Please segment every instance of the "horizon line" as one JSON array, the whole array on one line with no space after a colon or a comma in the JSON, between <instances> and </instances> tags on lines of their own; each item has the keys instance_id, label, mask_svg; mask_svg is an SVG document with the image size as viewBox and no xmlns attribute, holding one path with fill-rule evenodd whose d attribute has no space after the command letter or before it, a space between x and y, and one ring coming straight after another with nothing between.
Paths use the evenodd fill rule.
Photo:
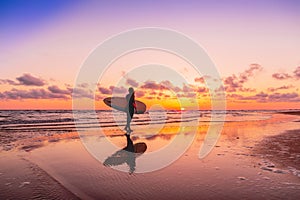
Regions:
<instances>
[{"instance_id":1,"label":"horizon line","mask_svg":"<svg viewBox=\"0 0 300 200\"><path fill-rule=\"evenodd\" d=\"M185 110L171 109L167 109L153 110L156 111L164 111L162 110L169 111L182 111L180 112L189 111L270 111L295 110L300 111L300 108L289 108L285 109L226 109L222 110L214 109L216 110L206 109L195 109ZM113 111L113 109L0 109L0 111L55 111L53 110L62 111L73 111L71 110L78 111ZM146 110L146 112L148 111L150 110ZM121 112L123 111L118 111Z\"/></svg>"}]
</instances>

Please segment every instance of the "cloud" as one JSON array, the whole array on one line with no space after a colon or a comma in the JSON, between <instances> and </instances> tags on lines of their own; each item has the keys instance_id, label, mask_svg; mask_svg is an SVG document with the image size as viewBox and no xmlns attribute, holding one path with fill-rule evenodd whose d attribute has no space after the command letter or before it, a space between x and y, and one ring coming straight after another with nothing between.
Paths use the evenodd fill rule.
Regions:
<instances>
[{"instance_id":1,"label":"cloud","mask_svg":"<svg viewBox=\"0 0 300 200\"><path fill-rule=\"evenodd\" d=\"M158 83L154 81L149 80L142 84L139 90L146 91L147 91L147 95L145 94L144 98L148 95L150 95L150 98L158 98L156 99L165 98L174 98L172 97L181 98L196 98L198 94L203 95L209 91L206 87L199 87L195 85L183 83L181 87L175 86L168 80L162 81ZM168 91L172 93L173 94L167 94L166 91Z\"/></svg>"},{"instance_id":2,"label":"cloud","mask_svg":"<svg viewBox=\"0 0 300 200\"><path fill-rule=\"evenodd\" d=\"M16 78L20 83L20 85L33 86L43 86L45 85L45 81L43 79L35 77L30 74L26 73L21 76Z\"/></svg>"},{"instance_id":3,"label":"cloud","mask_svg":"<svg viewBox=\"0 0 300 200\"><path fill-rule=\"evenodd\" d=\"M4 84L11 85L18 85L18 83L12 80L6 79L0 79L0 85Z\"/></svg>"},{"instance_id":4,"label":"cloud","mask_svg":"<svg viewBox=\"0 0 300 200\"><path fill-rule=\"evenodd\" d=\"M182 92L186 93L190 92L194 92L194 90L192 86L191 85L183 84Z\"/></svg>"},{"instance_id":5,"label":"cloud","mask_svg":"<svg viewBox=\"0 0 300 200\"><path fill-rule=\"evenodd\" d=\"M300 96L296 93L294 92L292 93L276 93L269 95L269 99L267 100L271 101L284 102L296 101L300 99L296 98Z\"/></svg>"},{"instance_id":6,"label":"cloud","mask_svg":"<svg viewBox=\"0 0 300 200\"><path fill-rule=\"evenodd\" d=\"M178 87L173 85L169 80L165 80L167 81L163 81L159 83L163 86L164 86L165 89L167 89L171 90L176 93L183 91L182 90L182 89Z\"/></svg>"},{"instance_id":7,"label":"cloud","mask_svg":"<svg viewBox=\"0 0 300 200\"><path fill-rule=\"evenodd\" d=\"M101 92L99 93L106 94L111 94L111 90L103 87L100 87L97 89Z\"/></svg>"},{"instance_id":8,"label":"cloud","mask_svg":"<svg viewBox=\"0 0 300 200\"><path fill-rule=\"evenodd\" d=\"M218 81L220 80L216 78L214 78L208 75L205 75L201 77L197 77L193 80L197 83L197 82L200 83L205 84L205 82Z\"/></svg>"},{"instance_id":9,"label":"cloud","mask_svg":"<svg viewBox=\"0 0 300 200\"><path fill-rule=\"evenodd\" d=\"M72 92L72 96L75 98L85 98L94 99L94 95L91 90L89 90L81 88L70 88L68 89Z\"/></svg>"},{"instance_id":10,"label":"cloud","mask_svg":"<svg viewBox=\"0 0 300 200\"><path fill-rule=\"evenodd\" d=\"M124 94L128 91L127 90L125 87L121 86L122 87L113 86L109 86L109 88L101 87L98 88L99 92L102 94L110 95L114 93L115 94Z\"/></svg>"},{"instance_id":11,"label":"cloud","mask_svg":"<svg viewBox=\"0 0 300 200\"><path fill-rule=\"evenodd\" d=\"M294 73L294 77L297 79L300 79L300 66L298 66L293 73Z\"/></svg>"},{"instance_id":12,"label":"cloud","mask_svg":"<svg viewBox=\"0 0 300 200\"><path fill-rule=\"evenodd\" d=\"M299 80L300 78L300 66L298 66L293 72L293 74L291 75L288 73L275 73L271 76L274 78L278 80L284 80L293 78L297 80Z\"/></svg>"},{"instance_id":13,"label":"cloud","mask_svg":"<svg viewBox=\"0 0 300 200\"><path fill-rule=\"evenodd\" d=\"M72 96L78 98L88 98L93 99L94 97L92 91L87 89L81 88L72 88L70 87L66 89L62 89L55 85L51 86L49 86L48 89L51 93L52 94L48 96L56 98L58 97L71 98Z\"/></svg>"},{"instance_id":14,"label":"cloud","mask_svg":"<svg viewBox=\"0 0 300 200\"><path fill-rule=\"evenodd\" d=\"M78 84L77 86L83 88L88 88L89 86L89 84L87 83L80 83L82 84Z\"/></svg>"},{"instance_id":15,"label":"cloud","mask_svg":"<svg viewBox=\"0 0 300 200\"><path fill-rule=\"evenodd\" d=\"M70 95L71 94L71 90L69 89L70 90L65 90L61 89L57 86L53 85L54 86L49 86L48 89L50 92L57 94L61 94Z\"/></svg>"},{"instance_id":16,"label":"cloud","mask_svg":"<svg viewBox=\"0 0 300 200\"><path fill-rule=\"evenodd\" d=\"M170 80L160 81L162 82L149 80L144 82L145 83L135 81L134 79L126 78L126 85L122 86L105 86L98 84L98 91L95 95L96 100L103 99L106 95L119 94L125 96L129 86L136 88L136 98L151 99L181 98L189 98L194 99L211 95L212 97L217 96L219 91L226 90L228 100L243 102L253 101L260 102L295 102L300 101L299 93L289 91L289 89L297 87L291 85L285 85L278 87L273 87L269 86L266 90L257 92L255 88L245 88L246 83L260 71L263 69L259 64L251 64L248 68L241 73L236 73L222 79L224 84L225 85L213 90L217 93L208 94L208 88L203 85L207 81L213 81L213 78L204 76L195 78L193 84L188 84L184 83L180 86L174 85ZM0 99L69 99L73 97L94 99L94 92L87 87L94 85L91 83L84 83L77 86L79 87L73 90L72 85L58 86L53 83L49 84L44 80L28 73L25 73L14 80L6 79L0 79L0 84L4 84L14 86L20 86L4 92L0 93ZM289 79L294 80L300 80L300 65L294 71L287 73L273 73L273 78L280 80L284 80ZM28 90L23 90L22 85L33 87L25 88Z\"/></svg>"},{"instance_id":17,"label":"cloud","mask_svg":"<svg viewBox=\"0 0 300 200\"><path fill-rule=\"evenodd\" d=\"M154 81L147 81L140 87L143 89L159 90L165 90L167 89L164 85L157 83Z\"/></svg>"},{"instance_id":18,"label":"cloud","mask_svg":"<svg viewBox=\"0 0 300 200\"><path fill-rule=\"evenodd\" d=\"M239 88L239 91L244 92L256 92L256 89L252 88L248 88L243 87Z\"/></svg>"},{"instance_id":19,"label":"cloud","mask_svg":"<svg viewBox=\"0 0 300 200\"><path fill-rule=\"evenodd\" d=\"M258 64L251 64L249 69L245 70L244 72L240 74L239 78L239 82L242 83L246 83L244 82L248 81L249 78L254 76L255 74L255 72L260 71L262 71L263 68Z\"/></svg>"},{"instance_id":20,"label":"cloud","mask_svg":"<svg viewBox=\"0 0 300 200\"><path fill-rule=\"evenodd\" d=\"M177 94L177 97L180 98L196 98L196 93L194 92L189 92L185 93L181 93Z\"/></svg>"},{"instance_id":21,"label":"cloud","mask_svg":"<svg viewBox=\"0 0 300 200\"><path fill-rule=\"evenodd\" d=\"M61 89L57 86L50 86L49 85L48 90L54 94L68 95L66 96L71 97L71 95L76 98L86 98L93 99L94 97L94 96L91 90L85 89L87 88L82 88L81 86L77 88L72 88L70 87L66 89Z\"/></svg>"},{"instance_id":22,"label":"cloud","mask_svg":"<svg viewBox=\"0 0 300 200\"><path fill-rule=\"evenodd\" d=\"M286 73L275 73L271 76L274 78L278 80L285 80L291 78L292 78L292 76Z\"/></svg>"},{"instance_id":23,"label":"cloud","mask_svg":"<svg viewBox=\"0 0 300 200\"><path fill-rule=\"evenodd\" d=\"M128 78L127 80L126 78L126 84L127 84L133 87L138 87L139 85L140 84L136 81L132 79Z\"/></svg>"},{"instance_id":24,"label":"cloud","mask_svg":"<svg viewBox=\"0 0 300 200\"><path fill-rule=\"evenodd\" d=\"M208 92L208 89L205 87L199 87L195 90L199 93L204 93Z\"/></svg>"},{"instance_id":25,"label":"cloud","mask_svg":"<svg viewBox=\"0 0 300 200\"><path fill-rule=\"evenodd\" d=\"M276 88L271 87L267 89L268 91L273 92L280 90L284 90L292 88L294 88L294 86L292 85L283 85L285 86L281 86Z\"/></svg>"},{"instance_id":26,"label":"cloud","mask_svg":"<svg viewBox=\"0 0 300 200\"><path fill-rule=\"evenodd\" d=\"M205 81L203 77L196 77L194 80L195 82L204 83Z\"/></svg>"},{"instance_id":27,"label":"cloud","mask_svg":"<svg viewBox=\"0 0 300 200\"><path fill-rule=\"evenodd\" d=\"M264 93L265 92L261 92L257 94L254 96L260 98L264 98L268 97L268 94Z\"/></svg>"},{"instance_id":28,"label":"cloud","mask_svg":"<svg viewBox=\"0 0 300 200\"><path fill-rule=\"evenodd\" d=\"M230 76L224 78L223 80L226 92L234 92L238 91L245 92L255 91L255 89L248 88L244 88L243 85L245 83L250 79L248 78L254 77L256 73L257 72L261 71L263 68L258 64L251 64L249 68L249 69L246 70L238 75L233 74Z\"/></svg>"},{"instance_id":29,"label":"cloud","mask_svg":"<svg viewBox=\"0 0 300 200\"><path fill-rule=\"evenodd\" d=\"M1 99L20 99L18 100L25 99L70 99L72 94L75 97L80 97L93 98L93 93L89 90L83 88L79 88L73 89L70 84L65 84L67 88L66 89L62 89L55 85L48 86L47 88L38 88L40 89L35 88L28 90L18 89L14 88L8 91L2 92L0 96ZM23 85L28 86L46 86L46 81L40 78L35 77L30 74L26 73L21 76L16 78L19 81L17 82L8 79L2 80L1 78L0 83L1 84L7 84L21 86ZM80 86L82 87L89 86L86 84L82 85Z\"/></svg>"},{"instance_id":30,"label":"cloud","mask_svg":"<svg viewBox=\"0 0 300 200\"><path fill-rule=\"evenodd\" d=\"M127 89L126 88L122 86L120 87L114 86L110 86L109 88L111 91L111 93L118 94L123 94L127 92Z\"/></svg>"},{"instance_id":31,"label":"cloud","mask_svg":"<svg viewBox=\"0 0 300 200\"><path fill-rule=\"evenodd\" d=\"M295 92L291 93L276 93L268 94L264 92L261 92L254 95L246 96L245 96L238 94L227 94L227 98L231 99L232 100L238 100L245 101L252 100L258 102L296 102L300 100L299 95L296 93Z\"/></svg>"},{"instance_id":32,"label":"cloud","mask_svg":"<svg viewBox=\"0 0 300 200\"><path fill-rule=\"evenodd\" d=\"M139 98L144 97L146 93L143 91L136 91L135 94L136 97Z\"/></svg>"},{"instance_id":33,"label":"cloud","mask_svg":"<svg viewBox=\"0 0 300 200\"><path fill-rule=\"evenodd\" d=\"M1 99L10 99L14 100L21 99L68 99L68 97L66 95L62 94L56 94L48 91L44 89L39 89L23 90L19 90L14 88L13 90L7 91L4 92L0 94Z\"/></svg>"},{"instance_id":34,"label":"cloud","mask_svg":"<svg viewBox=\"0 0 300 200\"><path fill-rule=\"evenodd\" d=\"M152 91L148 94L153 96L157 95L157 92L156 91Z\"/></svg>"},{"instance_id":35,"label":"cloud","mask_svg":"<svg viewBox=\"0 0 300 200\"><path fill-rule=\"evenodd\" d=\"M237 76L233 74L233 75L230 76L225 78L224 80L225 90L228 92L233 92L237 91L237 89L242 87L243 86L242 83L241 84Z\"/></svg>"},{"instance_id":36,"label":"cloud","mask_svg":"<svg viewBox=\"0 0 300 200\"><path fill-rule=\"evenodd\" d=\"M227 94L227 98L231 99L232 100L237 101L239 100L243 102L244 101L248 101L250 100L258 102L266 102L268 97L268 94L264 93L265 92L261 92L256 94L255 95L245 96L238 94Z\"/></svg>"}]
</instances>

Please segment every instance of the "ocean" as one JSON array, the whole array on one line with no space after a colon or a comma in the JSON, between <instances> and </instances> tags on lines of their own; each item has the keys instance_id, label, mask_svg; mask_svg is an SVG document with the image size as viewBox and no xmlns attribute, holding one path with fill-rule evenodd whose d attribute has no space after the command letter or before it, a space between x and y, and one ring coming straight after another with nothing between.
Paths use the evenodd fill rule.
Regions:
<instances>
[{"instance_id":1,"label":"ocean","mask_svg":"<svg viewBox=\"0 0 300 200\"><path fill-rule=\"evenodd\" d=\"M125 126L126 120L126 114L118 111L104 110L98 110L94 111L88 110L79 110L75 111L71 110L0 110L0 132L4 132L12 134L19 132L28 132L33 133L38 132L39 134L53 132L57 133L66 132L72 132L77 130L84 131L92 130L99 127L107 129L114 129L118 126ZM196 121L203 125L213 122L226 122L249 121L265 120L271 118L273 113L278 112L278 110L237 110L215 111L204 110L198 111L181 111L170 110L166 111L152 111L141 114L135 114L132 123L132 127L136 126L164 124L169 124L183 122L189 122ZM214 114L214 119L212 119L212 114Z\"/></svg>"}]
</instances>

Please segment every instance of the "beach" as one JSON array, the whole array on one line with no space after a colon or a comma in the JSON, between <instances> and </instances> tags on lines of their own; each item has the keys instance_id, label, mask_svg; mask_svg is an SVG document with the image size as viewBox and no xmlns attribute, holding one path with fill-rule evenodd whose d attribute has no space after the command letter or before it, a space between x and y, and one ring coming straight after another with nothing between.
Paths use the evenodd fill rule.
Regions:
<instances>
[{"instance_id":1,"label":"beach","mask_svg":"<svg viewBox=\"0 0 300 200\"><path fill-rule=\"evenodd\" d=\"M130 137L133 143L146 145L146 150L134 158L134 169L130 171L132 163L127 155L123 156L122 151L128 144L123 130L119 128L118 124L123 125L122 114L118 115L113 121L110 111L98 112L98 116L107 116L105 121L98 120L105 136L99 134L91 127L96 126L91 120L91 114L85 113L81 120L72 120L72 112L62 112L58 114L54 112L45 114L53 123L41 122L36 119L36 113L23 112L24 117L31 115L30 120L22 118L22 123L3 119L1 126L0 187L0 199L153 199L298 199L300 195L300 170L299 166L300 155L299 148L300 134L299 111L278 112L274 111L231 111L227 112L221 135L208 155L203 158L199 158L199 151L206 137L209 127L217 126L219 122L209 124L210 112L197 112L184 119L178 117L181 113L157 113L150 119L146 115L135 115L132 126L133 132ZM144 163L155 164L165 160L146 160L147 156L153 153L159 154L167 145L172 143L177 136L183 141L191 139L192 143L177 159L157 170L142 173ZM124 159L114 168L101 162L102 157L107 161L110 157ZM115 149L103 149L103 142L104 138L115 145ZM192 121L199 118L195 136L191 134ZM174 156L166 153L162 159ZM104 155L95 155L96 151ZM9 114L3 111L2 116ZM59 120L55 116L60 115ZM187 123L181 123L185 119Z\"/></svg>"},{"instance_id":2,"label":"beach","mask_svg":"<svg viewBox=\"0 0 300 200\"><path fill-rule=\"evenodd\" d=\"M256 1L201 1L197 0L179 1L97 1L45 0L17 1L1 0L0 59L1 72L0 81L0 200L80 199L87 200L259 200L300 200L300 61L299 56L300 36L300 1L272 0Z\"/></svg>"}]
</instances>

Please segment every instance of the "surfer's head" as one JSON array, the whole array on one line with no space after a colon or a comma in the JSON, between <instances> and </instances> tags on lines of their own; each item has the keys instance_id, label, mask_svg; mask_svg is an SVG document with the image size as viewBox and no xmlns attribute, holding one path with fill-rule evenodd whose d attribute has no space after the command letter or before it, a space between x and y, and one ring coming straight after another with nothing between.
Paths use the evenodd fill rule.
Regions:
<instances>
[{"instance_id":1,"label":"surfer's head","mask_svg":"<svg viewBox=\"0 0 300 200\"><path fill-rule=\"evenodd\" d=\"M128 90L128 92L132 94L133 92L134 94L134 90L131 86Z\"/></svg>"}]
</instances>

